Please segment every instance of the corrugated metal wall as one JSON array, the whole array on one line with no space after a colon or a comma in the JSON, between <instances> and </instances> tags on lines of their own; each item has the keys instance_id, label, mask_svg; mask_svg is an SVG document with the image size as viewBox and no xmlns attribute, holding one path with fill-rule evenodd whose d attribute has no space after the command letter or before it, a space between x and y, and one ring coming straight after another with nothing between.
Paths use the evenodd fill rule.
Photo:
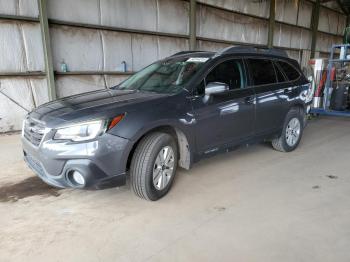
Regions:
<instances>
[{"instance_id":1,"label":"corrugated metal wall","mask_svg":"<svg viewBox=\"0 0 350 262\"><path fill-rule=\"evenodd\" d=\"M119 73L122 61L127 62L127 69L132 72L140 69L153 61L170 55L176 52L189 49L189 1L174 0L48 0L48 11L53 59L57 96L62 97L115 85L126 78L127 74ZM0 65L0 132L19 130L21 126L21 121L27 112L48 100L47 85L44 72L45 67L40 27L38 20L38 7L37 0L0 0L0 50L1 54ZM260 0L197 0L197 48L203 50L218 50L229 45L250 44L266 45L268 37L268 22L270 1ZM273 45L286 49L290 56L300 61L302 65L306 64L310 56L311 40L311 33L310 29L313 4L312 0L276 0L276 22ZM327 6L322 6L318 28L322 33L318 34L316 50L320 52L327 52L332 43L340 43L347 18L327 2ZM2 15L22 16L25 20L5 19ZM61 73L61 62L67 63L69 73ZM19 73L29 73L22 77Z\"/></svg>"}]
</instances>

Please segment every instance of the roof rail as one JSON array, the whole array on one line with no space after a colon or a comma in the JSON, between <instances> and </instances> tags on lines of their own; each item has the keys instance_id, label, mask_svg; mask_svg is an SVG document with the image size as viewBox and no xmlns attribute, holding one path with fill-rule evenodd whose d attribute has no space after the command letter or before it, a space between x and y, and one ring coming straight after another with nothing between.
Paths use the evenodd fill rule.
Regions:
<instances>
[{"instance_id":1,"label":"roof rail","mask_svg":"<svg viewBox=\"0 0 350 262\"><path fill-rule=\"evenodd\" d=\"M285 50L278 49L274 48L267 48L259 46L230 46L226 48L225 48L217 53L217 55L229 54L240 53L256 53L273 55L287 57L288 59L288 55Z\"/></svg>"},{"instance_id":2,"label":"roof rail","mask_svg":"<svg viewBox=\"0 0 350 262\"><path fill-rule=\"evenodd\" d=\"M182 51L178 52L170 56L173 57L171 56L181 55L194 53L207 52L205 51Z\"/></svg>"}]
</instances>

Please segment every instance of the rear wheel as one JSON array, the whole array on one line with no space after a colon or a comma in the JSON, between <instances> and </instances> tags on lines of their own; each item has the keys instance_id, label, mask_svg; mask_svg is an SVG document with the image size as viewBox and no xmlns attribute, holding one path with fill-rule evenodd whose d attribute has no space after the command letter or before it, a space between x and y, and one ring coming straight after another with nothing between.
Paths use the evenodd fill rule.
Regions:
<instances>
[{"instance_id":1,"label":"rear wheel","mask_svg":"<svg viewBox=\"0 0 350 262\"><path fill-rule=\"evenodd\" d=\"M174 139L171 135L165 133L155 132L142 139L136 149L130 167L130 179L133 190L137 196L144 199L154 201L164 196L170 189L174 179L177 167L178 153L177 145Z\"/></svg>"},{"instance_id":2,"label":"rear wheel","mask_svg":"<svg viewBox=\"0 0 350 262\"><path fill-rule=\"evenodd\" d=\"M305 114L302 109L296 108L292 108L288 113L285 119L284 127L280 136L272 141L272 146L277 150L283 152L288 152L292 151L297 148L302 136L304 126L304 122Z\"/></svg>"}]
</instances>

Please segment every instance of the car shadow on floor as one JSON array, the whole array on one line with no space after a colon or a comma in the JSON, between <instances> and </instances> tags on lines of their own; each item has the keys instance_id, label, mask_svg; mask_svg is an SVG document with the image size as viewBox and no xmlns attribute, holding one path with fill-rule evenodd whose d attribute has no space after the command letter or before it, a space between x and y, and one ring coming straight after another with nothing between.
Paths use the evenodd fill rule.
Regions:
<instances>
[{"instance_id":1,"label":"car shadow on floor","mask_svg":"<svg viewBox=\"0 0 350 262\"><path fill-rule=\"evenodd\" d=\"M35 176L33 176L16 183L10 184L0 185L0 202L15 202L21 199L33 196L54 196L56 197L60 195L60 188L56 188L48 185L39 178Z\"/></svg>"}]
</instances>

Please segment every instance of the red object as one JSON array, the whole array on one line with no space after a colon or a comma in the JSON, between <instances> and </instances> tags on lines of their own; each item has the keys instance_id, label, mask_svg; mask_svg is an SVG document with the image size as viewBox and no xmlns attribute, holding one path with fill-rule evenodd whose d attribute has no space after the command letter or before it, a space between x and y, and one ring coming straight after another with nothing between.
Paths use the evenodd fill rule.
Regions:
<instances>
[{"instance_id":1,"label":"red object","mask_svg":"<svg viewBox=\"0 0 350 262\"><path fill-rule=\"evenodd\" d=\"M319 97L321 96L321 92L326 81L327 75L327 71L325 71L322 73L322 77L317 88L315 93L315 97Z\"/></svg>"},{"instance_id":2,"label":"red object","mask_svg":"<svg viewBox=\"0 0 350 262\"><path fill-rule=\"evenodd\" d=\"M325 71L322 73L322 77L317 88L314 96L316 97L320 97L326 81L327 79L327 71ZM336 72L335 68L334 66L331 70L330 75L330 80L333 81L335 80Z\"/></svg>"},{"instance_id":3,"label":"red object","mask_svg":"<svg viewBox=\"0 0 350 262\"><path fill-rule=\"evenodd\" d=\"M123 119L124 115L125 114L122 114L118 116L113 118L108 127L108 130L114 127L115 126Z\"/></svg>"},{"instance_id":4,"label":"red object","mask_svg":"<svg viewBox=\"0 0 350 262\"><path fill-rule=\"evenodd\" d=\"M331 70L330 79L332 81L334 81L336 76L336 71L334 66Z\"/></svg>"}]
</instances>

